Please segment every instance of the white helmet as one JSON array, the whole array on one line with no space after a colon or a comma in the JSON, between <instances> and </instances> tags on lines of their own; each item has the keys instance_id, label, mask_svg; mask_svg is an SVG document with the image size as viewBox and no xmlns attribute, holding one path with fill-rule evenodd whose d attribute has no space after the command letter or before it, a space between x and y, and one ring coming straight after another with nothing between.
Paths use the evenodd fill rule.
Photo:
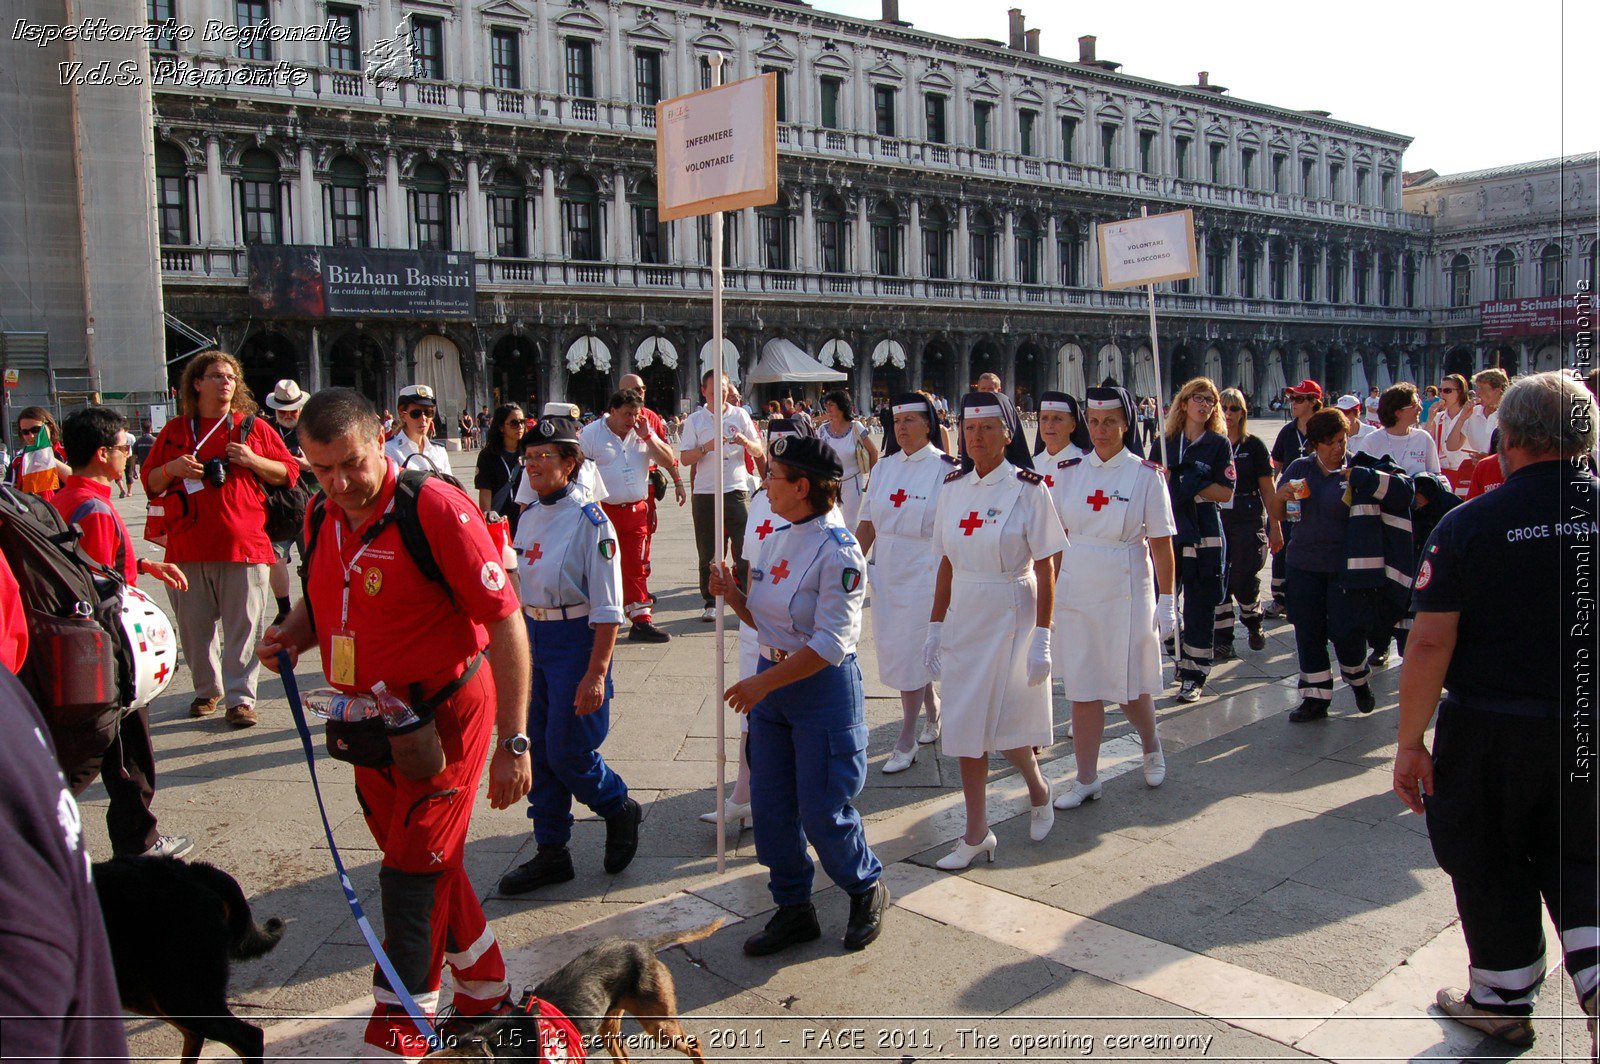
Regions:
<instances>
[{"instance_id":1,"label":"white helmet","mask_svg":"<svg viewBox=\"0 0 1600 1064\"><path fill-rule=\"evenodd\" d=\"M122 588L122 608L120 617L124 635L133 665L133 697L127 708L135 709L145 706L162 693L171 682L177 666L178 643L170 620L151 598L132 585Z\"/></svg>"}]
</instances>

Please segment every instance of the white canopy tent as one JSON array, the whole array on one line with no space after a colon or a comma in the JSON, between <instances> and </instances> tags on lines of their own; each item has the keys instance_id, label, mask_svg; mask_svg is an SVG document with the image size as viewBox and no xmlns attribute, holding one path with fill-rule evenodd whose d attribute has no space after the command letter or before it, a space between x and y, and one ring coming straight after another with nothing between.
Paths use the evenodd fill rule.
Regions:
<instances>
[{"instance_id":1,"label":"white canopy tent","mask_svg":"<svg viewBox=\"0 0 1600 1064\"><path fill-rule=\"evenodd\" d=\"M568 371L574 373L581 369L586 362L591 362L600 372L608 372L611 365L611 353L607 345L599 338L591 335L580 337L571 344L566 353L565 360Z\"/></svg>"},{"instance_id":2,"label":"white canopy tent","mask_svg":"<svg viewBox=\"0 0 1600 1064\"><path fill-rule=\"evenodd\" d=\"M849 343L841 338L835 338L827 341L822 347L817 357L817 361L824 366L829 367L836 366L853 367L855 356Z\"/></svg>"},{"instance_id":3,"label":"white canopy tent","mask_svg":"<svg viewBox=\"0 0 1600 1064\"><path fill-rule=\"evenodd\" d=\"M1223 374L1223 357L1221 352L1215 345L1207 348L1203 358L1202 369L1202 375L1209 378L1220 388L1226 385L1222 382Z\"/></svg>"},{"instance_id":4,"label":"white canopy tent","mask_svg":"<svg viewBox=\"0 0 1600 1064\"><path fill-rule=\"evenodd\" d=\"M1132 390L1136 398L1143 396L1156 396L1158 389L1153 354L1149 346L1141 345L1135 350L1133 358L1133 385Z\"/></svg>"},{"instance_id":5,"label":"white canopy tent","mask_svg":"<svg viewBox=\"0 0 1600 1064\"><path fill-rule=\"evenodd\" d=\"M1274 349L1269 356L1265 378L1258 399L1264 406L1270 403L1272 399L1281 397L1287 386L1281 349Z\"/></svg>"},{"instance_id":6,"label":"white canopy tent","mask_svg":"<svg viewBox=\"0 0 1600 1064\"><path fill-rule=\"evenodd\" d=\"M1376 360L1370 385L1377 387L1381 393L1389 388L1395 383L1391 375L1387 357L1379 355Z\"/></svg>"},{"instance_id":7,"label":"white canopy tent","mask_svg":"<svg viewBox=\"0 0 1600 1064\"><path fill-rule=\"evenodd\" d=\"M906 363L906 356L904 348L899 342L892 339L886 339L881 341L875 346L871 356L871 363L874 367L891 364L898 368L904 368Z\"/></svg>"},{"instance_id":8,"label":"white canopy tent","mask_svg":"<svg viewBox=\"0 0 1600 1064\"><path fill-rule=\"evenodd\" d=\"M1369 390L1369 384L1363 357L1359 355L1352 355L1351 360L1349 382L1349 392L1364 400Z\"/></svg>"},{"instance_id":9,"label":"white canopy tent","mask_svg":"<svg viewBox=\"0 0 1600 1064\"><path fill-rule=\"evenodd\" d=\"M1077 344L1063 344L1058 353L1060 368L1060 377L1063 391L1075 397L1081 398L1085 396L1087 388L1084 370L1084 358L1082 350Z\"/></svg>"},{"instance_id":10,"label":"white canopy tent","mask_svg":"<svg viewBox=\"0 0 1600 1064\"><path fill-rule=\"evenodd\" d=\"M1111 379L1120 382L1123 378L1121 367L1121 351L1115 344L1107 344L1102 346L1098 354L1096 379L1092 382L1094 386L1099 386L1105 379Z\"/></svg>"},{"instance_id":11,"label":"white canopy tent","mask_svg":"<svg viewBox=\"0 0 1600 1064\"><path fill-rule=\"evenodd\" d=\"M655 336L647 338L640 343L634 354L633 363L635 367L641 369L649 367L658 359L668 368L676 369L678 364L678 353L672 342L664 337Z\"/></svg>"},{"instance_id":12,"label":"white canopy tent","mask_svg":"<svg viewBox=\"0 0 1600 1064\"><path fill-rule=\"evenodd\" d=\"M1413 357L1408 353L1402 357L1400 368L1400 382L1409 382L1417 386L1420 392L1423 388L1423 384L1418 378Z\"/></svg>"},{"instance_id":13,"label":"white canopy tent","mask_svg":"<svg viewBox=\"0 0 1600 1064\"><path fill-rule=\"evenodd\" d=\"M1253 354L1248 348L1240 351L1237 362L1237 378L1236 385L1245 395L1252 395L1255 391L1255 367Z\"/></svg>"},{"instance_id":14,"label":"white canopy tent","mask_svg":"<svg viewBox=\"0 0 1600 1064\"><path fill-rule=\"evenodd\" d=\"M779 337L768 341L763 347L761 357L749 375L747 383L751 385L773 383L824 383L844 381L848 379L847 373L825 367L789 340Z\"/></svg>"},{"instance_id":15,"label":"white canopy tent","mask_svg":"<svg viewBox=\"0 0 1600 1064\"><path fill-rule=\"evenodd\" d=\"M739 366L739 355L737 347L731 340L724 338L722 342L724 372L728 379L736 383L740 381ZM711 363L712 341L708 340L702 346L699 357L702 373L713 368Z\"/></svg>"}]
</instances>

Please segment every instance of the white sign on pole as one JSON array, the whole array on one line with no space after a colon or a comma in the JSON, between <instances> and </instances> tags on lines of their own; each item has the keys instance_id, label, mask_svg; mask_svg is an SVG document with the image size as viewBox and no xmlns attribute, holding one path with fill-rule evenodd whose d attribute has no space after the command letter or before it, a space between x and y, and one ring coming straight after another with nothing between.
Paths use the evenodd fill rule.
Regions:
<instances>
[{"instance_id":1,"label":"white sign on pole","mask_svg":"<svg viewBox=\"0 0 1600 1064\"><path fill-rule=\"evenodd\" d=\"M657 154L659 218L663 221L776 203L778 187L776 139L776 74L765 74L657 103Z\"/></svg>"},{"instance_id":2,"label":"white sign on pole","mask_svg":"<svg viewBox=\"0 0 1600 1064\"><path fill-rule=\"evenodd\" d=\"M1101 224L1097 227L1102 287L1108 290L1199 277L1199 268L1192 209Z\"/></svg>"}]
</instances>

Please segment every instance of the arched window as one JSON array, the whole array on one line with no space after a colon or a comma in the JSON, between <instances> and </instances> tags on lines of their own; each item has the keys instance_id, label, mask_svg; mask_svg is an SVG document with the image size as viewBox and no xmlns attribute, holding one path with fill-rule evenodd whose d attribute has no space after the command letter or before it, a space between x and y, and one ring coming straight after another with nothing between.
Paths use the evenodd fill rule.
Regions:
<instances>
[{"instance_id":1,"label":"arched window","mask_svg":"<svg viewBox=\"0 0 1600 1064\"><path fill-rule=\"evenodd\" d=\"M243 153L240 159L240 181L239 186L241 227L245 244L276 244L282 242L280 203L280 174L278 160L271 153L259 148L253 148Z\"/></svg>"},{"instance_id":2,"label":"arched window","mask_svg":"<svg viewBox=\"0 0 1600 1064\"><path fill-rule=\"evenodd\" d=\"M525 182L511 169L503 167L495 172L490 191L490 212L494 251L500 257L526 257L528 252L526 213L527 193Z\"/></svg>"},{"instance_id":3,"label":"arched window","mask_svg":"<svg viewBox=\"0 0 1600 1064\"><path fill-rule=\"evenodd\" d=\"M1495 255L1494 273L1495 299L1506 300L1514 299L1516 294L1516 255L1509 249L1503 249Z\"/></svg>"},{"instance_id":4,"label":"arched window","mask_svg":"<svg viewBox=\"0 0 1600 1064\"><path fill-rule=\"evenodd\" d=\"M949 279L951 275L951 249L952 227L948 212L940 205L932 205L922 214L922 237L924 257L924 271L930 279Z\"/></svg>"},{"instance_id":5,"label":"arched window","mask_svg":"<svg viewBox=\"0 0 1600 1064\"><path fill-rule=\"evenodd\" d=\"M563 220L566 236L568 258L581 261L598 261L600 257L600 224L598 194L594 182L587 177L575 176L568 181L562 198Z\"/></svg>"},{"instance_id":6,"label":"arched window","mask_svg":"<svg viewBox=\"0 0 1600 1064\"><path fill-rule=\"evenodd\" d=\"M658 209L657 187L653 181L641 180L637 187L632 205L635 238L637 245L638 260L641 264L660 265L667 263L666 249L662 240Z\"/></svg>"},{"instance_id":7,"label":"arched window","mask_svg":"<svg viewBox=\"0 0 1600 1064\"><path fill-rule=\"evenodd\" d=\"M900 239L900 222L898 212L892 203L886 200L879 203L873 212L870 220L874 271L881 276L899 276L901 272Z\"/></svg>"},{"instance_id":8,"label":"arched window","mask_svg":"<svg viewBox=\"0 0 1600 1064\"><path fill-rule=\"evenodd\" d=\"M1453 259L1447 273L1449 292L1449 306L1453 308L1468 306L1471 300L1471 273L1470 262L1466 254L1458 254Z\"/></svg>"},{"instance_id":9,"label":"arched window","mask_svg":"<svg viewBox=\"0 0 1600 1064\"><path fill-rule=\"evenodd\" d=\"M816 214L817 236L822 271L828 273L846 273L848 261L846 254L848 231L844 206L838 198L830 195L824 198Z\"/></svg>"},{"instance_id":10,"label":"arched window","mask_svg":"<svg viewBox=\"0 0 1600 1064\"><path fill-rule=\"evenodd\" d=\"M993 218L985 211L978 211L972 217L969 224L973 278L978 281L991 282L996 279L996 228Z\"/></svg>"},{"instance_id":11,"label":"arched window","mask_svg":"<svg viewBox=\"0 0 1600 1064\"><path fill-rule=\"evenodd\" d=\"M1014 233L1016 260L1016 281L1023 284L1039 284L1043 237L1038 221L1031 215L1023 215L1015 224Z\"/></svg>"},{"instance_id":12,"label":"arched window","mask_svg":"<svg viewBox=\"0 0 1600 1064\"><path fill-rule=\"evenodd\" d=\"M758 209L757 217L763 264L767 270L793 270L792 239L792 219L782 204Z\"/></svg>"},{"instance_id":13,"label":"arched window","mask_svg":"<svg viewBox=\"0 0 1600 1064\"><path fill-rule=\"evenodd\" d=\"M369 235L367 206L366 169L359 161L348 156L338 156L330 165L329 204L329 217L332 243L336 246L364 247L368 245Z\"/></svg>"},{"instance_id":14,"label":"arched window","mask_svg":"<svg viewBox=\"0 0 1600 1064\"><path fill-rule=\"evenodd\" d=\"M188 186L184 154L175 146L164 141L157 143L155 150L158 225L161 244L186 245L191 243L188 203Z\"/></svg>"},{"instance_id":15,"label":"arched window","mask_svg":"<svg viewBox=\"0 0 1600 1064\"><path fill-rule=\"evenodd\" d=\"M1564 291L1564 255L1562 249L1557 245L1552 244L1545 247L1540 255L1540 295L1547 297L1561 296Z\"/></svg>"},{"instance_id":16,"label":"arched window","mask_svg":"<svg viewBox=\"0 0 1600 1064\"><path fill-rule=\"evenodd\" d=\"M448 208L448 177L438 164L424 162L417 165L413 175L413 196L417 246L418 250L448 250L450 246L450 230Z\"/></svg>"}]
</instances>

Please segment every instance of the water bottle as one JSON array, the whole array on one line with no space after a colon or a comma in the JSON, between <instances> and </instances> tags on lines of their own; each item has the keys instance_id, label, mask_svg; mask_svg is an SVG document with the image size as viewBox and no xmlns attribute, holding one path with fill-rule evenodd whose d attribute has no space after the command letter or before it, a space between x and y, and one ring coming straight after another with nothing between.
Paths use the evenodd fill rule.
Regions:
<instances>
[{"instance_id":1,"label":"water bottle","mask_svg":"<svg viewBox=\"0 0 1600 1064\"><path fill-rule=\"evenodd\" d=\"M353 696L331 689L324 688L310 693L305 700L305 705L310 712L327 720L347 722L356 722L376 715L378 711L376 703L366 696Z\"/></svg>"},{"instance_id":2,"label":"water bottle","mask_svg":"<svg viewBox=\"0 0 1600 1064\"><path fill-rule=\"evenodd\" d=\"M1302 506L1301 501L1297 498L1291 498L1286 503L1286 517L1289 522L1298 522L1302 516Z\"/></svg>"},{"instance_id":3,"label":"water bottle","mask_svg":"<svg viewBox=\"0 0 1600 1064\"><path fill-rule=\"evenodd\" d=\"M387 728L392 731L402 729L417 723L420 719L410 705L402 699L389 692L384 682L380 681L372 686L373 697L376 702L378 711L384 718Z\"/></svg>"},{"instance_id":4,"label":"water bottle","mask_svg":"<svg viewBox=\"0 0 1600 1064\"><path fill-rule=\"evenodd\" d=\"M1298 522L1302 517L1302 499L1309 496L1309 487L1307 481L1300 479L1294 479L1288 483L1295 493L1286 503L1286 518L1292 522Z\"/></svg>"}]
</instances>

